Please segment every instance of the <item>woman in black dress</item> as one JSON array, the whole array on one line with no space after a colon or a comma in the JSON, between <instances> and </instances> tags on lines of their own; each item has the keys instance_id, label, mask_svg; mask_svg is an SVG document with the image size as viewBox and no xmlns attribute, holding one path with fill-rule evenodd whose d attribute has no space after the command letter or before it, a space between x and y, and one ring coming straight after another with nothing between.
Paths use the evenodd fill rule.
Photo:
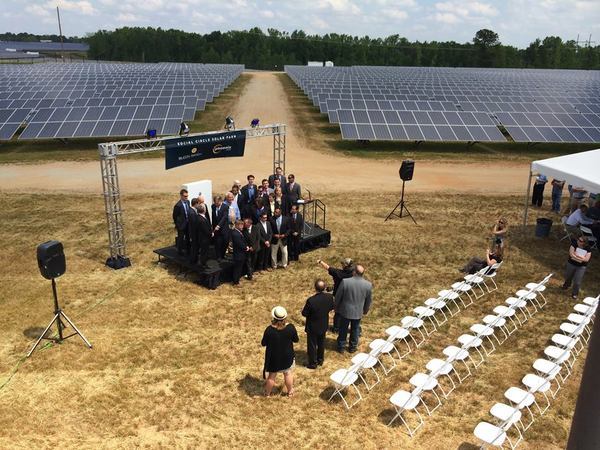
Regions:
<instances>
[{"instance_id":1,"label":"woman in black dress","mask_svg":"<svg viewBox=\"0 0 600 450\"><path fill-rule=\"evenodd\" d=\"M262 340L261 345L266 347L263 374L263 378L265 378L265 395L269 396L275 383L275 380L278 373L283 373L288 396L293 396L294 392L293 385L293 375L292 370L294 366L294 360L295 356L293 344L299 341L298 335L294 325L286 322L287 313L284 307L278 306L271 311L272 321L271 325L265 329Z\"/></svg>"}]
</instances>

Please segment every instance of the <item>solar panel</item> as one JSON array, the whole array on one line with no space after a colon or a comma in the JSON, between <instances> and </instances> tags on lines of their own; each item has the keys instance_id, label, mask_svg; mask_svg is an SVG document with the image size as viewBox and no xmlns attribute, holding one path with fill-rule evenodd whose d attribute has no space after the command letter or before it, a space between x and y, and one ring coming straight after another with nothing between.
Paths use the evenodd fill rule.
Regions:
<instances>
[{"instance_id":1,"label":"solar panel","mask_svg":"<svg viewBox=\"0 0 600 450\"><path fill-rule=\"evenodd\" d=\"M182 120L192 120L197 110L203 110L207 102L217 96L238 77L244 68L240 65L162 63L158 64L114 64L110 63L62 64L49 63L32 65L0 65L0 140L11 139L20 127L26 125L19 139L30 139L59 137L118 136L144 135L149 124L155 125L159 135L177 133ZM9 110L16 114L13 121L9 123Z\"/></svg>"},{"instance_id":2,"label":"solar panel","mask_svg":"<svg viewBox=\"0 0 600 450\"><path fill-rule=\"evenodd\" d=\"M343 139L371 139L414 140L506 141L505 131L517 142L599 142L600 128L600 72L556 70L424 68L406 67L366 67L362 66L326 68L298 66L286 66L285 71L321 111L326 112L331 123L339 123Z\"/></svg>"}]
</instances>

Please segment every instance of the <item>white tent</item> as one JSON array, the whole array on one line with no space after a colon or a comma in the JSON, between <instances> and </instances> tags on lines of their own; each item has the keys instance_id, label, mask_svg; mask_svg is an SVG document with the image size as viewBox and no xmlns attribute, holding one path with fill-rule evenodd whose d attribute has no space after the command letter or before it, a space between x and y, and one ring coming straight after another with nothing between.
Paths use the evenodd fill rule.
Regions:
<instances>
[{"instance_id":1,"label":"white tent","mask_svg":"<svg viewBox=\"0 0 600 450\"><path fill-rule=\"evenodd\" d=\"M581 187L589 192L600 193L600 149L593 150L557 157L532 162L531 165L524 218L524 224L527 223L528 208L530 200L531 177L536 174L542 174L550 179L554 178L567 181L566 183L577 187Z\"/></svg>"}]
</instances>

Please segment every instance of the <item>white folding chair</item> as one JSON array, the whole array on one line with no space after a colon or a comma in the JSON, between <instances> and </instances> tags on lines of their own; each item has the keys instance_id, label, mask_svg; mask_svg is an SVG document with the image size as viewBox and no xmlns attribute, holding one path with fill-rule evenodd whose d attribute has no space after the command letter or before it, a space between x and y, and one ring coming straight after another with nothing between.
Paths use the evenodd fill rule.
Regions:
<instances>
[{"instance_id":1,"label":"white folding chair","mask_svg":"<svg viewBox=\"0 0 600 450\"><path fill-rule=\"evenodd\" d=\"M438 326L440 326L447 322L448 319L444 311L447 306L446 302L440 298L429 298L423 303L428 307L438 312L439 311L443 316L443 320L438 319L437 315L433 316Z\"/></svg>"},{"instance_id":2,"label":"white folding chair","mask_svg":"<svg viewBox=\"0 0 600 450\"><path fill-rule=\"evenodd\" d=\"M472 289L472 287L467 281L463 280L464 281L459 281L452 284L451 287L453 291L459 294L459 298L464 308L468 308L467 307L473 304L473 298L470 293ZM466 304L463 296L465 293L469 300Z\"/></svg>"},{"instance_id":3,"label":"white folding chair","mask_svg":"<svg viewBox=\"0 0 600 450\"><path fill-rule=\"evenodd\" d=\"M443 354L448 357L448 362L452 362L457 361L462 362L466 369L467 373L463 378L454 366L453 366L460 385L463 381L471 375L471 371L466 361L467 358L469 358L469 351L452 345L447 347L443 349Z\"/></svg>"},{"instance_id":4,"label":"white folding chair","mask_svg":"<svg viewBox=\"0 0 600 450\"><path fill-rule=\"evenodd\" d=\"M429 361L426 365L427 371L429 369L430 375L435 373L438 378L438 386L444 398L448 398L448 397L453 391L456 387L456 385L451 375L452 372L455 372L452 363L439 359L435 358ZM452 383L452 388L445 390L442 386L439 377L444 376Z\"/></svg>"},{"instance_id":5,"label":"white folding chair","mask_svg":"<svg viewBox=\"0 0 600 450\"><path fill-rule=\"evenodd\" d=\"M360 378L363 382L368 392L369 391L380 382L379 375L375 369L375 365L379 363L379 359L375 356L362 352L353 356L351 361L357 369L355 371ZM363 372L369 369L372 371L376 378L376 381L371 385L368 384L364 376L363 377Z\"/></svg>"},{"instance_id":6,"label":"white folding chair","mask_svg":"<svg viewBox=\"0 0 600 450\"><path fill-rule=\"evenodd\" d=\"M414 342L416 347L420 347L420 346L426 339L425 335L421 329L424 325L424 321L416 317L410 316L406 316L401 319L401 323L402 327L408 329L410 333L410 337L412 338ZM413 330L415 330L421 335L421 340L417 341L415 334Z\"/></svg>"},{"instance_id":7,"label":"white folding chair","mask_svg":"<svg viewBox=\"0 0 600 450\"><path fill-rule=\"evenodd\" d=\"M523 414L518 409L503 403L495 403L490 410L490 414L498 420L498 426L502 427L506 429L511 426L514 426L518 431L520 439L513 445L515 446L519 443L522 438L520 431L518 428L517 423L521 424L521 429L523 426L521 419Z\"/></svg>"},{"instance_id":8,"label":"white folding chair","mask_svg":"<svg viewBox=\"0 0 600 450\"><path fill-rule=\"evenodd\" d=\"M521 289L516 292L515 295L517 298L522 299L527 301L533 305L533 302L535 302L534 308L537 310L543 308L544 304L541 303L537 298L537 293L528 289Z\"/></svg>"},{"instance_id":9,"label":"white folding chair","mask_svg":"<svg viewBox=\"0 0 600 450\"><path fill-rule=\"evenodd\" d=\"M426 318L430 322L431 326L431 330L428 330L424 324L423 328L427 336L431 335L437 330L435 320L432 318L435 314L435 310L424 306L418 306L413 309L413 311L418 318L424 321Z\"/></svg>"},{"instance_id":10,"label":"white folding chair","mask_svg":"<svg viewBox=\"0 0 600 450\"><path fill-rule=\"evenodd\" d=\"M423 404L429 416L441 405L441 400L435 390L439 385L439 384L436 378L431 376L424 373L417 373L409 379L409 383L417 390L420 392L420 397ZM427 403L424 398L424 394L428 394L426 393L430 393L436 398L437 402L431 409Z\"/></svg>"},{"instance_id":11,"label":"white folding chair","mask_svg":"<svg viewBox=\"0 0 600 450\"><path fill-rule=\"evenodd\" d=\"M584 346L580 341L579 337L570 337L564 334L557 333L552 336L551 341L555 344L560 347L571 351L577 355L583 350ZM577 344L581 344L578 346Z\"/></svg>"},{"instance_id":12,"label":"white folding chair","mask_svg":"<svg viewBox=\"0 0 600 450\"><path fill-rule=\"evenodd\" d=\"M565 234L561 239L561 241L566 239L570 240L569 241L573 239L572 235L568 228L566 223L568 218L567 216L563 216L562 218L561 216L561 223Z\"/></svg>"},{"instance_id":13,"label":"white folding chair","mask_svg":"<svg viewBox=\"0 0 600 450\"><path fill-rule=\"evenodd\" d=\"M515 310L515 312L521 312L523 316L522 321L518 314L515 314L515 316L521 325L526 322L529 318L533 316L533 314L528 308L528 302L523 299L519 299L515 297L510 297L505 300L505 303L511 308Z\"/></svg>"},{"instance_id":14,"label":"white folding chair","mask_svg":"<svg viewBox=\"0 0 600 450\"><path fill-rule=\"evenodd\" d=\"M482 275L484 284L489 293L490 293L498 289L498 287L494 280L497 275L498 271L504 262L499 262L501 263L496 263L489 267ZM486 282L487 279L493 284L494 288L490 290L490 288Z\"/></svg>"},{"instance_id":15,"label":"white folding chair","mask_svg":"<svg viewBox=\"0 0 600 450\"><path fill-rule=\"evenodd\" d=\"M383 339L375 339L368 345L371 350L371 354L377 354L378 361L385 375L389 374L390 371L396 366L396 362L391 353L393 351L397 351L392 343ZM391 363L389 368L383 364L382 356L387 356Z\"/></svg>"},{"instance_id":16,"label":"white folding chair","mask_svg":"<svg viewBox=\"0 0 600 450\"><path fill-rule=\"evenodd\" d=\"M512 330L509 330L508 327L505 327L509 335L518 329L518 325L515 321L516 314L516 310L512 308L507 307L503 305L497 305L492 311L499 316L507 319L511 322L513 326ZM517 317L517 321L520 323Z\"/></svg>"},{"instance_id":17,"label":"white folding chair","mask_svg":"<svg viewBox=\"0 0 600 450\"><path fill-rule=\"evenodd\" d=\"M482 287L483 284L485 287L483 275L488 269L488 267L484 267L479 271L474 274L465 275L464 280L472 286L472 292L476 299L480 298L484 296L486 292ZM474 288L476 287L482 292L479 296Z\"/></svg>"},{"instance_id":18,"label":"white folding chair","mask_svg":"<svg viewBox=\"0 0 600 450\"><path fill-rule=\"evenodd\" d=\"M497 342L500 346L500 341L494 333L494 329L490 326L479 324L475 324L470 327L470 331L474 332L476 337L486 338L492 347L489 352L484 346L482 346L485 352L488 356L495 351L495 346L492 340L492 335Z\"/></svg>"},{"instance_id":19,"label":"white folding chair","mask_svg":"<svg viewBox=\"0 0 600 450\"><path fill-rule=\"evenodd\" d=\"M591 334L591 328L589 325L591 321L591 317L584 315L572 313L568 315L567 320L570 322L574 323L575 325L579 325L583 326L588 338L588 341Z\"/></svg>"},{"instance_id":20,"label":"white folding chair","mask_svg":"<svg viewBox=\"0 0 600 450\"><path fill-rule=\"evenodd\" d=\"M480 361L478 362L475 361L469 352L469 358L476 369L486 360L483 353L478 349L483 346L483 342L481 338L473 336L469 334L464 334L458 337L458 341L464 349L468 351L472 348L476 350L480 357Z\"/></svg>"},{"instance_id":21,"label":"white folding chair","mask_svg":"<svg viewBox=\"0 0 600 450\"><path fill-rule=\"evenodd\" d=\"M392 342L399 341L403 341L407 348L406 352L402 354L399 353L397 347L395 347L400 359L402 359L406 356L411 352L411 348L407 338L411 337L408 329L395 325L394 325L384 330L388 336L388 338L392 338Z\"/></svg>"},{"instance_id":22,"label":"white folding chair","mask_svg":"<svg viewBox=\"0 0 600 450\"><path fill-rule=\"evenodd\" d=\"M526 427L523 423L523 431L525 431L535 422L535 418L532 411L529 407L534 403L535 397L531 393L520 388L513 386L506 390L504 394L505 398L509 400L518 410L522 410L524 408L528 410L531 420Z\"/></svg>"},{"instance_id":23,"label":"white folding chair","mask_svg":"<svg viewBox=\"0 0 600 450\"><path fill-rule=\"evenodd\" d=\"M460 307L457 301L459 298L459 294L451 289L446 289L438 292L438 297L446 302L449 311L451 316L457 315L460 311ZM449 305L451 301L457 308L457 312L453 312Z\"/></svg>"},{"instance_id":24,"label":"white folding chair","mask_svg":"<svg viewBox=\"0 0 600 450\"><path fill-rule=\"evenodd\" d=\"M550 399L546 393L550 389L551 385L549 381L544 378L531 373L524 376L522 380L523 385L527 387L530 393L534 394L534 401L541 415L542 415L546 412L550 405ZM545 397L547 403L546 407L542 409L539 404L535 398L535 394L539 392Z\"/></svg>"},{"instance_id":25,"label":"white folding chair","mask_svg":"<svg viewBox=\"0 0 600 450\"><path fill-rule=\"evenodd\" d=\"M506 431L499 427L491 424L487 422L479 422L474 431L474 435L483 443L482 448L489 445L502 448L506 440L512 449L516 448L515 447L507 436Z\"/></svg>"},{"instance_id":26,"label":"white folding chair","mask_svg":"<svg viewBox=\"0 0 600 450\"><path fill-rule=\"evenodd\" d=\"M356 372L356 367L354 366L349 369L339 369L332 374L330 378L334 385L334 391L328 401L331 401L335 395L339 395L342 399L347 409L348 410L362 399L361 393L355 384L358 378L358 374ZM342 392L351 386L354 388L358 396L358 398L353 403L349 405Z\"/></svg>"},{"instance_id":27,"label":"white folding chair","mask_svg":"<svg viewBox=\"0 0 600 450\"><path fill-rule=\"evenodd\" d=\"M553 391L551 387L550 389L551 394L554 399L561 388L561 385L557 376L558 376L561 370L561 366L554 363L548 360L540 358L534 362L533 367L537 373L537 374L551 383L551 385L554 380L556 383L556 389Z\"/></svg>"},{"instance_id":28,"label":"white folding chair","mask_svg":"<svg viewBox=\"0 0 600 450\"><path fill-rule=\"evenodd\" d=\"M410 436L412 437L423 424L423 420L417 408L417 407L421 400L419 396L403 390L398 390L390 397L390 401L395 409L396 413L387 425L390 426L394 422L396 418L400 418L407 429ZM418 425L415 428L411 429L408 423L403 416L403 411L414 411L418 417L419 421Z\"/></svg>"},{"instance_id":29,"label":"white folding chair","mask_svg":"<svg viewBox=\"0 0 600 450\"><path fill-rule=\"evenodd\" d=\"M486 315L482 320L484 324L494 329L494 330L499 329L504 334L504 339L500 342L498 338L499 345L507 339L509 335L508 331L506 329L506 325L507 321L504 317L500 316L492 315Z\"/></svg>"}]
</instances>

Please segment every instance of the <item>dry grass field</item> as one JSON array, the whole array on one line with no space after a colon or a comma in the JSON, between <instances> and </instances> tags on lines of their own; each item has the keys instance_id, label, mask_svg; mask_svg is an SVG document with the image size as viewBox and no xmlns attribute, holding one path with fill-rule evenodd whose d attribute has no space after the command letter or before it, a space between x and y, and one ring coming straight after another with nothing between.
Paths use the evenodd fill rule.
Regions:
<instances>
[{"instance_id":1,"label":"dry grass field","mask_svg":"<svg viewBox=\"0 0 600 450\"><path fill-rule=\"evenodd\" d=\"M284 270L261 274L237 289L227 284L212 292L196 285L191 278L180 278L176 269L158 265L151 250L169 243L173 234L169 216L174 197L165 194L131 195L123 197L132 268L114 272L102 266L106 255L106 233L102 198L98 195L59 194L25 195L4 192L0 197L0 234L5 262L0 277L0 325L3 337L0 347L0 448L224 448L271 448L276 445L291 448L364 448L471 449L476 442L471 432L478 421L491 419L487 412L510 385L517 385L575 303L559 289L568 246L554 235L547 239L533 238L533 227L519 228L522 196L459 195L409 191L410 207L420 226L406 219L383 223L383 219L397 199L397 193L321 193L330 210L328 226L332 231L332 246L301 256L301 261ZM351 357L333 352L334 336L328 336L325 365L315 372L304 368L306 357L301 309L316 277L327 276L315 263L317 257L333 263L347 255L364 264L375 287L372 312L364 319L360 350L423 301L458 278L457 270L469 257L484 254L490 225L499 214L507 215L512 225L506 262L498 277L499 289L451 319L419 349L407 358L348 414L339 402L326 403L331 390L327 377L337 368L348 365ZM399 423L387 428L392 412L388 399L395 390L409 387L408 379L461 334L527 282L538 280L551 271L556 274L548 291L548 306L519 329L427 420L417 436L410 440ZM263 352L259 342L273 305L284 304L302 339L297 347L296 397L261 397ZM61 345L45 345L29 361L22 358L36 334L52 317L51 283L40 276L35 259L35 245L52 238L64 242L67 259L67 273L58 280L58 292L67 313L95 345L91 351L74 337ZM584 358L581 354L573 374L546 414L525 435L524 449L560 449L566 443ZM597 261L593 261L585 278L583 294L598 295L600 287Z\"/></svg>"}]
</instances>

